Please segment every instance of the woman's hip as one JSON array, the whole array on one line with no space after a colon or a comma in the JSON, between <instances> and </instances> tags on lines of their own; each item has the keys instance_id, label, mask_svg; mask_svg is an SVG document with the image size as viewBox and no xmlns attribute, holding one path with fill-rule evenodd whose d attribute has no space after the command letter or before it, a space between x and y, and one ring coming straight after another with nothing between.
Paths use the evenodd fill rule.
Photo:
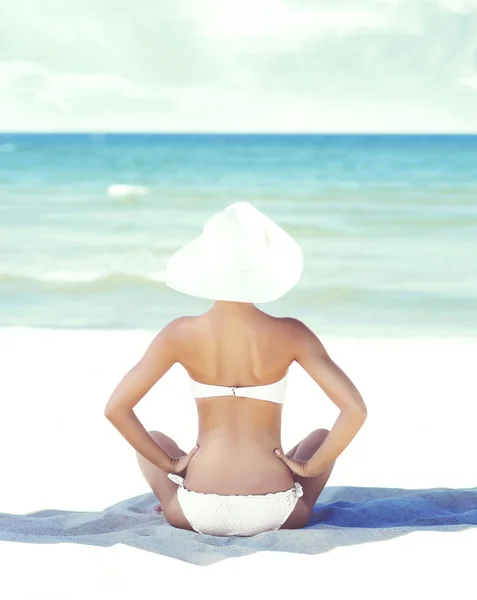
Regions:
<instances>
[{"instance_id":1,"label":"woman's hip","mask_svg":"<svg viewBox=\"0 0 477 600\"><path fill-rule=\"evenodd\" d=\"M303 493L301 484L296 482L287 490L262 494L223 494L198 492L187 488L182 477L169 473L169 478L179 484L177 492L177 499L184 515L193 530L202 534L225 536L231 535L248 536L267 531L279 529L291 515Z\"/></svg>"},{"instance_id":2,"label":"woman's hip","mask_svg":"<svg viewBox=\"0 0 477 600\"><path fill-rule=\"evenodd\" d=\"M292 472L284 462L274 455L264 457L259 454L252 459L238 461L225 456L219 461L216 454L212 456L204 455L198 456L198 452L188 465L184 483L187 489L203 493L229 495L247 495L264 494L289 490L293 485L295 480Z\"/></svg>"}]
</instances>

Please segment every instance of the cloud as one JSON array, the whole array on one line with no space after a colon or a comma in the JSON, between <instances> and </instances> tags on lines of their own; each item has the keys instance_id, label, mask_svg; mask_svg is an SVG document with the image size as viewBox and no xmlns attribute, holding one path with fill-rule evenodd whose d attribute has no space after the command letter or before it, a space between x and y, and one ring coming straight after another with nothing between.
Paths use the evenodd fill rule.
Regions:
<instances>
[{"instance_id":1,"label":"cloud","mask_svg":"<svg viewBox=\"0 0 477 600\"><path fill-rule=\"evenodd\" d=\"M108 73L73 73L55 72L29 61L16 60L8 62L0 63L0 87L3 95L8 94L12 96L28 96L33 103L42 102L56 106L65 110L73 110L73 106L82 104L89 99L94 102L100 98L114 102L121 98L132 99L168 99L168 90L159 84L152 85L130 80L124 77Z\"/></svg>"},{"instance_id":2,"label":"cloud","mask_svg":"<svg viewBox=\"0 0 477 600\"><path fill-rule=\"evenodd\" d=\"M416 33L417 23L395 18L397 2L372 1L357 3L331 1L318 3L294 3L281 0L261 0L260 4L253 0L243 0L239 3L225 3L221 0L208 0L198 4L195 13L202 35L208 39L219 39L227 45L236 41L264 44L274 48L296 47L309 40L324 36L344 36L377 32L381 34L392 32Z\"/></svg>"},{"instance_id":3,"label":"cloud","mask_svg":"<svg viewBox=\"0 0 477 600\"><path fill-rule=\"evenodd\" d=\"M477 11L477 0L437 0L437 4L443 9L449 11L463 14Z\"/></svg>"},{"instance_id":4,"label":"cloud","mask_svg":"<svg viewBox=\"0 0 477 600\"><path fill-rule=\"evenodd\" d=\"M477 91L477 75L471 77L463 78L457 82L464 86L470 87L469 88Z\"/></svg>"},{"instance_id":5,"label":"cloud","mask_svg":"<svg viewBox=\"0 0 477 600\"><path fill-rule=\"evenodd\" d=\"M18 0L0 15L0 130L13 128L135 130L251 131L320 130L358 130L391 129L396 125L408 129L477 128L476 77L477 0L364 0L360 3L338 0L317 2L312 0L242 0L239 4L217 0L185 0L175 3L157 0L138 0L133 6L129 0L70 0L66 3L52 0Z\"/></svg>"}]
</instances>

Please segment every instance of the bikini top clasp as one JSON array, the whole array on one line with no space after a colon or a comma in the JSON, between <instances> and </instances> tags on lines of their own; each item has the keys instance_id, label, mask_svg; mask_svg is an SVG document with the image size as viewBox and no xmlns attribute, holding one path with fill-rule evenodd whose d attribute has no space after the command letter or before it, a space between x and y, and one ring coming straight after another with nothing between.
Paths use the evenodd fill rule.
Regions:
<instances>
[{"instance_id":1,"label":"bikini top clasp","mask_svg":"<svg viewBox=\"0 0 477 600\"><path fill-rule=\"evenodd\" d=\"M237 397L236 389L239 389L239 395L260 400L267 400L283 404L285 397L285 391L287 384L287 373L282 379L274 383L252 386L227 386L201 383L190 378L193 394L195 398L232 395Z\"/></svg>"}]
</instances>

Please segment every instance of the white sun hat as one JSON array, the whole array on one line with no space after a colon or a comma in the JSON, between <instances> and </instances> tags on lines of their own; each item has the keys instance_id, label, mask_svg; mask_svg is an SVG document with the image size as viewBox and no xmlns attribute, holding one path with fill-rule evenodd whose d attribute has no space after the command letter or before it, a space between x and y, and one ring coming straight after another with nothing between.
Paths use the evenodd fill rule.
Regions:
<instances>
[{"instance_id":1,"label":"white sun hat","mask_svg":"<svg viewBox=\"0 0 477 600\"><path fill-rule=\"evenodd\" d=\"M270 302L276 300L288 292L298 282L303 270L303 255L300 245L284 230L263 213L247 202L241 201L232 204L212 216L204 225L202 234L186 244L170 256L166 268L165 282L167 286L183 293L207 299L254 303Z\"/></svg>"}]
</instances>

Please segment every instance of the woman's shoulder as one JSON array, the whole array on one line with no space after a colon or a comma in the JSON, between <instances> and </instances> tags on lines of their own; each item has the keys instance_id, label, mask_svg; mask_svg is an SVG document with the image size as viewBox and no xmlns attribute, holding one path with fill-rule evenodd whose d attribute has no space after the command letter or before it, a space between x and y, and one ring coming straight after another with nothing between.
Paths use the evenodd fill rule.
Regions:
<instances>
[{"instance_id":1,"label":"woman's shoulder","mask_svg":"<svg viewBox=\"0 0 477 600\"><path fill-rule=\"evenodd\" d=\"M173 338L182 342L187 342L194 341L194 335L200 335L204 330L204 323L201 317L203 315L184 315L172 319L165 327Z\"/></svg>"},{"instance_id":2,"label":"woman's shoulder","mask_svg":"<svg viewBox=\"0 0 477 600\"><path fill-rule=\"evenodd\" d=\"M196 321L194 316L180 316L171 320L163 329L163 331L167 330L172 335L178 335L189 332L193 326Z\"/></svg>"},{"instance_id":3,"label":"woman's shoulder","mask_svg":"<svg viewBox=\"0 0 477 600\"><path fill-rule=\"evenodd\" d=\"M199 334L203 331L208 330L209 324L205 316L201 314L199 315L186 315L177 317L172 320L163 328L176 337L186 336L188 340L193 333ZM263 325L281 330L287 336L294 336L303 335L311 331L304 322L295 317L271 315L262 311L263 313Z\"/></svg>"},{"instance_id":4,"label":"woman's shoulder","mask_svg":"<svg viewBox=\"0 0 477 600\"><path fill-rule=\"evenodd\" d=\"M308 329L305 323L299 319L295 317L280 317L281 321L284 328L294 332L302 332Z\"/></svg>"},{"instance_id":5,"label":"woman's shoulder","mask_svg":"<svg viewBox=\"0 0 477 600\"><path fill-rule=\"evenodd\" d=\"M322 345L321 341L316 333L301 320L295 317L283 317L282 320L284 334L288 343L293 346L295 351L303 347L306 347L310 345Z\"/></svg>"}]
</instances>

